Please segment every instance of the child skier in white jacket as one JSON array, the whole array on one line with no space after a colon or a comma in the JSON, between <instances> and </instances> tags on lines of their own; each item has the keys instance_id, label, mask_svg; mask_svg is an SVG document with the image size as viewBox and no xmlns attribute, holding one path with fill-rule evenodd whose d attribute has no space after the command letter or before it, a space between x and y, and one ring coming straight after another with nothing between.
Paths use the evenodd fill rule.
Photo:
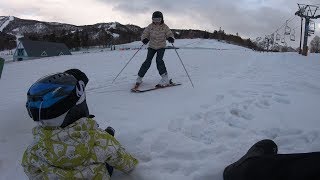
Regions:
<instances>
[{"instance_id":1,"label":"child skier in white jacket","mask_svg":"<svg viewBox=\"0 0 320 180\"><path fill-rule=\"evenodd\" d=\"M158 84L156 85L161 86L165 86L169 84L170 84L170 80L168 76L167 70L165 64L163 60L164 55L166 46L166 40L171 43L174 43L174 36L172 32L169 28L164 22L163 14L159 11L155 11L152 16L152 23L146 27L142 34L141 39L144 44L148 44L149 42L149 46L146 60L144 62L141 66L141 67L138 73L138 77L136 81L135 89L139 88L138 87L142 82L142 80L149 68L150 68L154 55L157 54L156 60L157 66L159 73L162 78Z\"/></svg>"}]
</instances>

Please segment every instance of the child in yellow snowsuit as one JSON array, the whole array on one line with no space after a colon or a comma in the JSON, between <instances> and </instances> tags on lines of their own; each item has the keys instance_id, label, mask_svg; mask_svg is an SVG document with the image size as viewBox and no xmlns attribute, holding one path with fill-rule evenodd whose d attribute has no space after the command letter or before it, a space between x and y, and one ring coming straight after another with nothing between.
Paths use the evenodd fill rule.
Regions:
<instances>
[{"instance_id":1,"label":"child in yellow snowsuit","mask_svg":"<svg viewBox=\"0 0 320 180\"><path fill-rule=\"evenodd\" d=\"M88 82L88 78L84 73L77 69L70 69L65 72L43 77L31 86L28 92L28 98L26 106L30 116L34 121L38 122L38 126L33 129L34 141L27 149L23 155L22 164L25 172L30 179L110 179L113 168L128 173L134 169L138 162L133 156L126 152L119 142L113 136L114 132L109 133L99 128L97 123L90 114L86 103L85 91L85 87Z\"/></svg>"}]
</instances>

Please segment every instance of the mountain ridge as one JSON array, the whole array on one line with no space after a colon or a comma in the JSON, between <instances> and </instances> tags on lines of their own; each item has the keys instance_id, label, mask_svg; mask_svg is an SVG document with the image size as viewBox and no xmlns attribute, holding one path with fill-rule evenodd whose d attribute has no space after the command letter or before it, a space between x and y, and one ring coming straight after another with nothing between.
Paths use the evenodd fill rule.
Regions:
<instances>
[{"instance_id":1,"label":"mountain ridge","mask_svg":"<svg viewBox=\"0 0 320 180\"><path fill-rule=\"evenodd\" d=\"M2 41L4 45L0 46L0 50L9 49L13 47L14 45L13 41L19 37L25 37L25 39L58 42L65 43L70 49L82 47L97 46L102 46L107 47L112 45L129 43L135 41L139 41L144 28L131 24L124 25L118 22L98 23L90 25L83 25L79 26L65 23L40 21L36 20L22 19L15 17L4 27L2 27L3 30L0 34L0 44ZM216 39L253 49L258 49L250 39L244 39L237 35L227 34L222 30L211 32L201 30L187 29L172 29L173 32L176 39L192 39L197 38L212 39ZM5 23L9 16L0 16L0 25Z\"/></svg>"}]
</instances>

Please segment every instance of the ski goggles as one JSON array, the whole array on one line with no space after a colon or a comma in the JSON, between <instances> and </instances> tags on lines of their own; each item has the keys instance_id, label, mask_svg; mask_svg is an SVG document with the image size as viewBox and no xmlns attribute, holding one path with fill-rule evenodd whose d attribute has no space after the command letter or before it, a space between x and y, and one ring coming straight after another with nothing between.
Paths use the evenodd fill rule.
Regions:
<instances>
[{"instance_id":1,"label":"ski goggles","mask_svg":"<svg viewBox=\"0 0 320 180\"><path fill-rule=\"evenodd\" d=\"M162 21L162 18L152 18L152 21L156 23L158 23Z\"/></svg>"}]
</instances>

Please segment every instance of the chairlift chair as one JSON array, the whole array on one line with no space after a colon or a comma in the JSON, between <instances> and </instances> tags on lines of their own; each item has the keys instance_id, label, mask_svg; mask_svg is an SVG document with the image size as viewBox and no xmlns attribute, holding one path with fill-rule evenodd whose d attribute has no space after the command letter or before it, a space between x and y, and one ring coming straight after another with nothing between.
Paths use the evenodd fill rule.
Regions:
<instances>
[{"instance_id":1,"label":"chairlift chair","mask_svg":"<svg viewBox=\"0 0 320 180\"><path fill-rule=\"evenodd\" d=\"M315 32L315 22L314 21L310 21L309 24L309 32L310 34L314 34Z\"/></svg>"},{"instance_id":2,"label":"chairlift chair","mask_svg":"<svg viewBox=\"0 0 320 180\"><path fill-rule=\"evenodd\" d=\"M291 33L290 38L291 41L295 41L295 30L293 28L293 33Z\"/></svg>"},{"instance_id":3,"label":"chairlift chair","mask_svg":"<svg viewBox=\"0 0 320 180\"><path fill-rule=\"evenodd\" d=\"M281 41L281 43L285 43L285 37L283 37Z\"/></svg>"},{"instance_id":4,"label":"chairlift chair","mask_svg":"<svg viewBox=\"0 0 320 180\"><path fill-rule=\"evenodd\" d=\"M287 26L286 25L285 31L285 35L290 35L291 31L291 28Z\"/></svg>"},{"instance_id":5,"label":"chairlift chair","mask_svg":"<svg viewBox=\"0 0 320 180\"><path fill-rule=\"evenodd\" d=\"M281 36L278 32L276 35L276 41L280 41L281 40Z\"/></svg>"},{"instance_id":6,"label":"chairlift chair","mask_svg":"<svg viewBox=\"0 0 320 180\"><path fill-rule=\"evenodd\" d=\"M271 37L272 41L273 39L274 41L275 35L273 32L270 37Z\"/></svg>"},{"instance_id":7,"label":"chairlift chair","mask_svg":"<svg viewBox=\"0 0 320 180\"><path fill-rule=\"evenodd\" d=\"M270 39L266 36L264 40L266 42L270 41L268 40Z\"/></svg>"},{"instance_id":8,"label":"chairlift chair","mask_svg":"<svg viewBox=\"0 0 320 180\"><path fill-rule=\"evenodd\" d=\"M286 22L285 33L283 34L288 35L292 34L291 33L291 29L288 25L288 21Z\"/></svg>"}]
</instances>

